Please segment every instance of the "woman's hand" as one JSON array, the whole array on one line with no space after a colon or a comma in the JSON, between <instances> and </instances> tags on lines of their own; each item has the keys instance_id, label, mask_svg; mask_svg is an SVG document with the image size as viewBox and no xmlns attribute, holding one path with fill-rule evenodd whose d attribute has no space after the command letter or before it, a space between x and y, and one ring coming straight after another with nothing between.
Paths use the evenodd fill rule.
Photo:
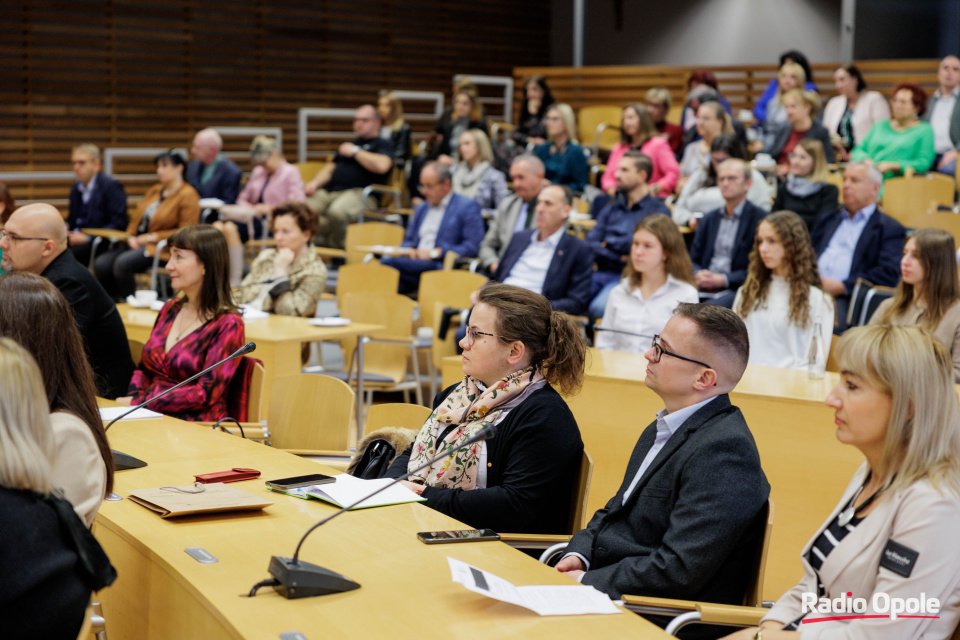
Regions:
<instances>
[{"instance_id":1,"label":"woman's hand","mask_svg":"<svg viewBox=\"0 0 960 640\"><path fill-rule=\"evenodd\" d=\"M424 484L419 484L411 482L407 480L404 480L397 483L420 496L425 488Z\"/></svg>"},{"instance_id":2,"label":"woman's hand","mask_svg":"<svg viewBox=\"0 0 960 640\"><path fill-rule=\"evenodd\" d=\"M143 245L139 241L139 236L129 236L127 239L127 244L130 249L138 249Z\"/></svg>"},{"instance_id":3,"label":"woman's hand","mask_svg":"<svg viewBox=\"0 0 960 640\"><path fill-rule=\"evenodd\" d=\"M277 276L287 275L290 267L295 258L294 252L288 248L283 248L278 251L274 264L274 274Z\"/></svg>"},{"instance_id":4,"label":"woman's hand","mask_svg":"<svg viewBox=\"0 0 960 640\"><path fill-rule=\"evenodd\" d=\"M125 396L123 397L119 397L115 399L118 404L126 406L132 406L132 396Z\"/></svg>"}]
</instances>

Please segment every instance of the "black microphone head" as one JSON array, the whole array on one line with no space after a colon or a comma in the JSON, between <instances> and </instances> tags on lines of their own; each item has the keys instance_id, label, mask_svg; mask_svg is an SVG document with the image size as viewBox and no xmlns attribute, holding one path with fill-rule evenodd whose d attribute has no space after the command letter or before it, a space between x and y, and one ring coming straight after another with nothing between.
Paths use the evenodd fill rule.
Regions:
<instances>
[{"instance_id":1,"label":"black microphone head","mask_svg":"<svg viewBox=\"0 0 960 640\"><path fill-rule=\"evenodd\" d=\"M242 354L248 354L256 350L256 346L255 342L251 341L245 344L242 348Z\"/></svg>"}]
</instances>

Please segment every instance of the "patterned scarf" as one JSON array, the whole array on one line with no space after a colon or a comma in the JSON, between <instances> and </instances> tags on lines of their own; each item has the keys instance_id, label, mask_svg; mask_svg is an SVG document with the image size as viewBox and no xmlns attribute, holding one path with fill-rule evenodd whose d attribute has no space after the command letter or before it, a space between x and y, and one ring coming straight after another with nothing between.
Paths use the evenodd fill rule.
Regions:
<instances>
[{"instance_id":1,"label":"patterned scarf","mask_svg":"<svg viewBox=\"0 0 960 640\"><path fill-rule=\"evenodd\" d=\"M408 471L415 469L436 456L438 451L453 449L474 435L485 426L495 422L502 413L517 406L532 393L547 383L540 369L532 366L508 375L482 392L473 377L465 376L463 380L431 415L417 435L408 464ZM409 479L432 487L470 490L476 488L481 441L444 459L412 475ZM440 439L450 426L449 432Z\"/></svg>"}]
</instances>

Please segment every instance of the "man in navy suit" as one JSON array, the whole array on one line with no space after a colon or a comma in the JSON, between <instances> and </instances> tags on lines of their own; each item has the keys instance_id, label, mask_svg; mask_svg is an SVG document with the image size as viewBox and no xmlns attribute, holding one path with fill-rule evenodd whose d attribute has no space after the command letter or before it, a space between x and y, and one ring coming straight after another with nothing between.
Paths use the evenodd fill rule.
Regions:
<instances>
[{"instance_id":1,"label":"man in navy suit","mask_svg":"<svg viewBox=\"0 0 960 640\"><path fill-rule=\"evenodd\" d=\"M844 174L843 191L844 207L829 214L820 215L811 232L811 240L818 259L818 266L824 290L832 295L836 302L837 315L836 334L846 329L846 317L851 293L857 279L861 277L876 285L895 287L900 280L900 262L905 236L905 229L901 224L879 211L876 205L883 177L874 165L860 162L848 165Z\"/></svg>"},{"instance_id":2,"label":"man in navy suit","mask_svg":"<svg viewBox=\"0 0 960 640\"><path fill-rule=\"evenodd\" d=\"M409 257L385 258L381 263L400 270L399 292L404 293L416 291L419 286L420 275L426 271L442 269L445 252L452 251L463 257L476 257L484 234L484 225L480 206L476 201L452 193L451 174L449 166L434 161L426 164L422 169L420 177L421 191L426 201L416 208L413 218L408 227L402 245L410 249Z\"/></svg>"},{"instance_id":3,"label":"man in navy suit","mask_svg":"<svg viewBox=\"0 0 960 640\"><path fill-rule=\"evenodd\" d=\"M197 132L193 140L191 152L194 158L187 166L184 179L197 190L201 198L218 198L226 204L235 204L239 193L242 171L234 162L222 154L222 138L216 130L208 128Z\"/></svg>"},{"instance_id":4,"label":"man in navy suit","mask_svg":"<svg viewBox=\"0 0 960 640\"><path fill-rule=\"evenodd\" d=\"M706 214L699 222L691 248L690 255L693 265L695 286L702 292L701 299L707 298L714 304L731 308L738 287L745 281L751 251L759 222L768 213L747 201L747 194L752 184L750 166L742 160L732 158L721 163L717 170L717 181L726 206Z\"/></svg>"},{"instance_id":5,"label":"man in navy suit","mask_svg":"<svg viewBox=\"0 0 960 640\"><path fill-rule=\"evenodd\" d=\"M89 263L92 246L92 238L80 230L84 228L106 228L124 231L127 226L127 198L124 187L117 181L101 172L101 157L99 148L92 144L81 144L73 148L71 157L73 170L77 180L71 188L69 196L69 214L67 219L68 241L69 248L80 263L85 265ZM98 249L98 253L106 249L108 244L104 241Z\"/></svg>"},{"instance_id":6,"label":"man in navy suit","mask_svg":"<svg viewBox=\"0 0 960 640\"><path fill-rule=\"evenodd\" d=\"M740 410L728 398L745 370L750 349L746 326L733 311L715 305L682 303L644 356L648 361L644 383L662 399L665 407L642 432L630 458L623 481L617 493L570 542L556 569L617 599L626 594L733 604L740 604L750 579L750 568L762 538L763 512L770 491L754 440Z\"/></svg>"}]
</instances>

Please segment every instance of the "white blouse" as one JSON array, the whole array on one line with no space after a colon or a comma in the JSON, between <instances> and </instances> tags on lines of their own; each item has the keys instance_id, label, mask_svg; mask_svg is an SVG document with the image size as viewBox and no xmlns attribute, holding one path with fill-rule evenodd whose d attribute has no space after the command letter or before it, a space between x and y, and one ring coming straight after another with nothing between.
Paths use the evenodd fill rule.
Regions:
<instances>
[{"instance_id":1,"label":"white blouse","mask_svg":"<svg viewBox=\"0 0 960 640\"><path fill-rule=\"evenodd\" d=\"M88 527L92 525L99 507L105 496L107 477L106 466L96 441L88 425L75 415L64 411L58 411L50 414L50 420L55 442L55 451L52 463L53 486L62 488L65 496Z\"/></svg>"},{"instance_id":2,"label":"white blouse","mask_svg":"<svg viewBox=\"0 0 960 640\"><path fill-rule=\"evenodd\" d=\"M825 358L829 355L834 319L834 303L832 297L820 289L812 286L809 293L810 313L807 327L798 327L790 322L790 290L788 282L783 277L773 276L770 283L767 298L762 307L751 310L744 321L747 328L750 342L749 365L807 370L809 351L813 335L815 317L819 317ZM737 293L732 310L739 312L742 288Z\"/></svg>"},{"instance_id":3,"label":"white blouse","mask_svg":"<svg viewBox=\"0 0 960 640\"><path fill-rule=\"evenodd\" d=\"M601 327L596 332L595 348L642 353L646 352L650 347L653 335L660 333L673 314L678 304L682 302L697 303L699 299L697 288L692 285L668 275L667 280L648 300L644 300L639 287L628 290L628 281L624 278L611 292L605 310Z\"/></svg>"}]
</instances>

